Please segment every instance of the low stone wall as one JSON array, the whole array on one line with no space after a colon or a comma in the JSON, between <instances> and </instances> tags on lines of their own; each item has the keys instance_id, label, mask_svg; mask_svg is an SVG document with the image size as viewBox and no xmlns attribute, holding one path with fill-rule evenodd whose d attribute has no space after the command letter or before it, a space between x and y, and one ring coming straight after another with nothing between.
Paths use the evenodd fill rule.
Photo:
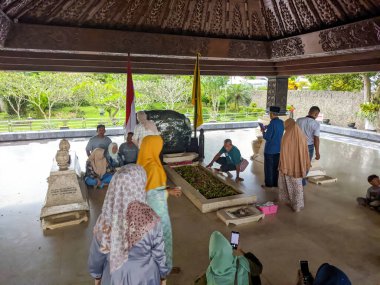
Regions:
<instances>
[{"instance_id":1,"label":"low stone wall","mask_svg":"<svg viewBox=\"0 0 380 285\"><path fill-rule=\"evenodd\" d=\"M330 123L333 125L346 127L349 122L356 122L359 128L363 127L363 123L358 117L357 119L356 114L359 110L359 107L363 100L363 96L362 92L352 92L330 91L317 91L305 90L299 91L293 90L289 90L288 95L288 105L292 105L296 108L295 117L301 117L307 115L309 108L314 105L319 106L325 119L330 119ZM255 91L252 96L252 99L259 107L264 108L266 107L266 91Z\"/></svg>"}]
</instances>

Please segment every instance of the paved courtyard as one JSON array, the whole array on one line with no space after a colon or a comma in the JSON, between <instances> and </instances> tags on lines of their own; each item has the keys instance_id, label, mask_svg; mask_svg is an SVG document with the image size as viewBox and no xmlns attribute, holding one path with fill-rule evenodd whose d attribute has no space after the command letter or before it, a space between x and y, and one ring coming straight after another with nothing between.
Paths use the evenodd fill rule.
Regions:
<instances>
[{"instance_id":1,"label":"paved courtyard","mask_svg":"<svg viewBox=\"0 0 380 285\"><path fill-rule=\"evenodd\" d=\"M208 243L211 232L218 229L228 237L231 230L238 230L241 234L241 244L244 250L253 252L264 264L263 285L295 285L299 259L309 260L310 269L314 274L321 262L329 262L339 267L348 274L353 284L374 285L380 284L380 214L356 206L355 197L365 194L367 187L366 176L373 173L379 174L380 156L380 148L379 144L354 140L343 137L323 134L321 144L321 166L325 168L328 174L338 178L338 183L322 186L308 185L305 190L306 202L304 211L296 214L283 205L276 216L267 216L262 222L235 227L227 227L217 218L215 213L201 214L186 197L170 199L169 203L173 227L174 241L174 264L182 268L182 273L170 276L168 284L184 285L192 284L194 278L205 270L208 264ZM90 221L86 224L46 232L42 231L39 219L40 210L45 198L47 187L46 182L54 155L58 147L58 140L48 140L16 143L0 143L0 250L0 284L34 284L39 285L94 284L87 272L87 259L89 244L92 237L92 228L100 211L105 191L89 191L91 208ZM206 132L206 163L210 160L214 154L221 146L223 139L230 138L240 149L244 157L248 158L252 153L250 141L255 137L253 129ZM265 192L260 186L263 180L263 168L261 164L251 164L243 175L245 179L241 188L246 192L256 194L259 201L276 200L276 192ZM72 149L77 152L83 170L86 157L84 149L88 138L70 140ZM117 142L121 142L123 137L111 137Z\"/></svg>"}]
</instances>

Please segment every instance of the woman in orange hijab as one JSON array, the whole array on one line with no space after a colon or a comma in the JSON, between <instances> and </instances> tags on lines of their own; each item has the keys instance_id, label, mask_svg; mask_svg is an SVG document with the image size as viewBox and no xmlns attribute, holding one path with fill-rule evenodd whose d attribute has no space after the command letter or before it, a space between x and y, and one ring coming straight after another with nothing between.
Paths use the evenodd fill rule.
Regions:
<instances>
[{"instance_id":1,"label":"woman in orange hijab","mask_svg":"<svg viewBox=\"0 0 380 285\"><path fill-rule=\"evenodd\" d=\"M146 192L147 190L147 203L156 213L160 218L162 222L165 246L165 251L167 262L167 266L172 270L172 232L170 219L168 210L167 199L169 195L177 197L181 196L181 190L177 187L173 188L167 187L167 179L165 171L160 160L160 156L163 146L163 141L161 136L155 135L145 136L142 142L140 148L137 161L137 164L142 166L145 170L147 175Z\"/></svg>"},{"instance_id":2,"label":"woman in orange hijab","mask_svg":"<svg viewBox=\"0 0 380 285\"><path fill-rule=\"evenodd\" d=\"M306 137L293 119L289 119L285 121L285 133L282 139L279 166L279 179L278 183L279 189L279 196L280 200L284 201L290 204L290 205L295 212L299 212L304 206L304 193L302 183L302 178L306 177L307 172L311 166L309 157Z\"/></svg>"}]
</instances>

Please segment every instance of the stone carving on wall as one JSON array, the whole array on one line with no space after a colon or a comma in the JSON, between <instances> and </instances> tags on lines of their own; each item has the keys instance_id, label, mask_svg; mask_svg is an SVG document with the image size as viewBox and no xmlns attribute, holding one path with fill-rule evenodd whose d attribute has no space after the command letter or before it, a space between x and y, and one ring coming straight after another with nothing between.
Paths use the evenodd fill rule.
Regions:
<instances>
[{"instance_id":1,"label":"stone carving on wall","mask_svg":"<svg viewBox=\"0 0 380 285\"><path fill-rule=\"evenodd\" d=\"M324 23L328 25L332 24L338 21L339 20L334 11L330 3L326 0L315 0L316 8L318 9L319 13L320 16L323 22Z\"/></svg>"},{"instance_id":2,"label":"stone carving on wall","mask_svg":"<svg viewBox=\"0 0 380 285\"><path fill-rule=\"evenodd\" d=\"M319 35L320 39L319 43L321 44L324 51L334 51L338 50L347 49L357 48L376 45L380 45L380 27L373 21L366 21L350 25L338 27L323 31L321 31Z\"/></svg>"},{"instance_id":3,"label":"stone carving on wall","mask_svg":"<svg viewBox=\"0 0 380 285\"><path fill-rule=\"evenodd\" d=\"M243 36L244 32L243 23L242 17L240 9L239 4L236 3L233 10L233 14L231 27L231 31L232 35L237 36Z\"/></svg>"},{"instance_id":4,"label":"stone carving on wall","mask_svg":"<svg viewBox=\"0 0 380 285\"><path fill-rule=\"evenodd\" d=\"M223 31L224 17L223 2L225 1L219 0L218 0L215 5L214 7L214 11L211 24L211 30L210 28L211 33L215 34L219 34Z\"/></svg>"},{"instance_id":5,"label":"stone carving on wall","mask_svg":"<svg viewBox=\"0 0 380 285\"><path fill-rule=\"evenodd\" d=\"M304 46L306 46L302 43L302 39L299 37L293 37L291 38L283 39L275 41L272 42L272 57L276 58L281 57L286 57L290 56L303 55L304 53Z\"/></svg>"},{"instance_id":6,"label":"stone carving on wall","mask_svg":"<svg viewBox=\"0 0 380 285\"><path fill-rule=\"evenodd\" d=\"M1 11L0 12L0 47L4 47L5 42L10 31L12 27L12 23L10 19L7 17L8 16Z\"/></svg>"},{"instance_id":7,"label":"stone carving on wall","mask_svg":"<svg viewBox=\"0 0 380 285\"><path fill-rule=\"evenodd\" d=\"M287 6L283 0L280 0L279 2L279 6L281 11L282 19L283 17L283 22L286 33L291 34L292 34L298 30L298 28L295 23L291 14Z\"/></svg>"}]
</instances>

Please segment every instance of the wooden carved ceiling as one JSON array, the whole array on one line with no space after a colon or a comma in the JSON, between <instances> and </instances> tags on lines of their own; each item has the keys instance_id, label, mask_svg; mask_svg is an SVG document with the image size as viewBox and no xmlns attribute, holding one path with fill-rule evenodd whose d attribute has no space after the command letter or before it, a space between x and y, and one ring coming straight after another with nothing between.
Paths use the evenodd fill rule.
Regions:
<instances>
[{"instance_id":1,"label":"wooden carved ceiling","mask_svg":"<svg viewBox=\"0 0 380 285\"><path fill-rule=\"evenodd\" d=\"M203 57L203 74L283 75L307 73L380 70L380 0L106 0L0 0L0 69L41 70L125 72L126 54L131 53L136 72L147 73L164 73L191 74L194 54L199 51Z\"/></svg>"}]
</instances>

